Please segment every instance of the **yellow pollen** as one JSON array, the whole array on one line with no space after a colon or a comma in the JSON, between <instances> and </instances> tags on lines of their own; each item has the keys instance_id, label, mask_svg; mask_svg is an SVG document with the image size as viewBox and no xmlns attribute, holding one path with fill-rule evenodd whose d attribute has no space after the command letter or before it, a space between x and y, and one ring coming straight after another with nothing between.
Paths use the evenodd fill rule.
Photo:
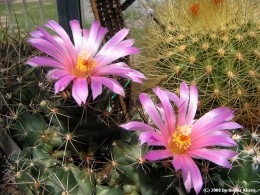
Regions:
<instances>
[{"instance_id":1,"label":"yellow pollen","mask_svg":"<svg viewBox=\"0 0 260 195\"><path fill-rule=\"evenodd\" d=\"M190 140L191 132L191 126L189 125L184 125L182 126L178 126L178 127L173 134L169 142L169 146L170 150L173 154L181 154L185 153L186 150L190 147L191 143L191 138Z\"/></svg>"},{"instance_id":2,"label":"yellow pollen","mask_svg":"<svg viewBox=\"0 0 260 195\"><path fill-rule=\"evenodd\" d=\"M78 77L86 77L93 69L96 65L96 63L95 61L86 50L83 50L78 56L76 65L74 69L73 70L73 74Z\"/></svg>"}]
</instances>

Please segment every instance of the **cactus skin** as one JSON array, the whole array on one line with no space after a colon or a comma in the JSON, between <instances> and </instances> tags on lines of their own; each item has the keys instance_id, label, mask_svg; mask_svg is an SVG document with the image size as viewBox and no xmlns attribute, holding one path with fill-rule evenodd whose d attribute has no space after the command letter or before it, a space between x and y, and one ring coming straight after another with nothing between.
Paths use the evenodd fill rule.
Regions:
<instances>
[{"instance_id":1,"label":"cactus skin","mask_svg":"<svg viewBox=\"0 0 260 195\"><path fill-rule=\"evenodd\" d=\"M180 82L184 80L190 83L196 84L199 90L200 98L200 105L199 109L202 114L213 108L221 106L226 106L236 110L237 119L243 124L256 126L259 124L260 100L260 72L259 68L260 60L260 41L259 16L257 15L260 6L258 2L242 0L234 1L209 1L203 0L196 4L198 10L194 8L194 1L190 0L183 2L166 0L164 3L156 4L154 15L167 28L163 29L153 21L147 23L145 36L139 42L142 52L137 62L140 69L145 72L148 78L145 89L158 85L164 88L178 92L178 86Z\"/></svg>"}]
</instances>

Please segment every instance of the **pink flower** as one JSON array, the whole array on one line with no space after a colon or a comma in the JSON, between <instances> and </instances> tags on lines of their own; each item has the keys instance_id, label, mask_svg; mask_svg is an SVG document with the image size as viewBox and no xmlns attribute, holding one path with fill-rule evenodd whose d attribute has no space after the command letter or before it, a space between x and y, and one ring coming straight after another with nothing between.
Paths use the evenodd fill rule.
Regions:
<instances>
[{"instance_id":1,"label":"pink flower","mask_svg":"<svg viewBox=\"0 0 260 195\"><path fill-rule=\"evenodd\" d=\"M217 108L207 113L197 120L194 120L198 103L198 92L195 86L188 87L185 82L182 82L180 89L180 97L171 92L156 88L153 91L158 97L161 103L159 104L154 104L149 96L144 93L140 94L140 101L144 110L149 116L153 122L153 127L144 123L135 121L120 126L130 131L140 131L141 133L139 138L142 144L146 143L150 146L163 146L164 149L152 150L147 153L144 158L151 161L172 157L173 158L172 163L176 171L181 169L185 187L188 192L193 187L198 195L203 185L201 173L192 158L199 159L206 159L224 167L231 168L231 164L227 160L236 155L236 152L226 149L217 149L216 146L227 147L237 146L236 142L231 139L231 134L226 131L230 129L243 128L239 124L231 121L234 116L232 110L224 107ZM170 101L174 102L177 107L177 115Z\"/></svg>"},{"instance_id":2,"label":"pink flower","mask_svg":"<svg viewBox=\"0 0 260 195\"><path fill-rule=\"evenodd\" d=\"M123 77L139 83L145 78L143 74L137 71L132 69L126 64L122 62L111 63L120 58L131 54L135 54L139 52L138 48L132 47L135 41L131 39L123 40L127 35L129 31L128 29L122 29L116 34L99 50L99 48L106 33L107 33L107 29L102 27L98 21L94 21L90 30L85 29L81 29L79 22L76 20L70 21L74 44L71 41L68 35L62 27L57 22L50 20L45 26L57 33L54 35L50 34L44 29L38 26L36 31L29 33L33 37L28 40L32 45L49 56L50 57L43 57L37 56L27 61L27 64L37 67L40 66L54 68L48 72L48 78L57 80L55 84L55 93L64 90L72 81L72 95L78 104L85 103L89 93L89 87L91 88L93 99L94 99L102 93L102 85L104 85L115 93L124 96L124 90L120 84L115 80L107 76L109 75L114 75Z\"/></svg>"}]
</instances>

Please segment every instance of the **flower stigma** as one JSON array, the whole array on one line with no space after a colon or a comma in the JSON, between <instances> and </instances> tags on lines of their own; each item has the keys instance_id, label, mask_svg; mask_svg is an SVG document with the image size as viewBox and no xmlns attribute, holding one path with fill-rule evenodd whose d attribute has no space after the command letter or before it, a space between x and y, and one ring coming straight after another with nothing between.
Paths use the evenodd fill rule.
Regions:
<instances>
[{"instance_id":1,"label":"flower stigma","mask_svg":"<svg viewBox=\"0 0 260 195\"><path fill-rule=\"evenodd\" d=\"M174 154L181 154L185 153L186 150L190 147L191 143L191 138L190 140L191 134L191 126L189 125L184 125L182 126L178 126L177 128L172 135L171 140L170 138L169 145L170 151Z\"/></svg>"}]
</instances>

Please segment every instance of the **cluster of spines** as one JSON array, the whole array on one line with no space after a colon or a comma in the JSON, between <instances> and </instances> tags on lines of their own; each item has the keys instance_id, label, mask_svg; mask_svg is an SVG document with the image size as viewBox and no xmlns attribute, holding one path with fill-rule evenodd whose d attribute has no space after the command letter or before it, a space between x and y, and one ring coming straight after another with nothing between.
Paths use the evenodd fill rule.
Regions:
<instances>
[{"instance_id":1,"label":"cluster of spines","mask_svg":"<svg viewBox=\"0 0 260 195\"><path fill-rule=\"evenodd\" d=\"M232 137L239 145L237 149L237 155L230 159L232 164L233 168L229 170L223 170L218 172L219 176L215 183L218 187L230 189L234 191L249 193L243 190L249 189L251 194L257 194L259 191L258 184L259 186L259 180L260 174L259 176L260 164L260 154L259 145L260 141L259 126L251 129L246 129L240 132L234 132Z\"/></svg>"}]
</instances>

